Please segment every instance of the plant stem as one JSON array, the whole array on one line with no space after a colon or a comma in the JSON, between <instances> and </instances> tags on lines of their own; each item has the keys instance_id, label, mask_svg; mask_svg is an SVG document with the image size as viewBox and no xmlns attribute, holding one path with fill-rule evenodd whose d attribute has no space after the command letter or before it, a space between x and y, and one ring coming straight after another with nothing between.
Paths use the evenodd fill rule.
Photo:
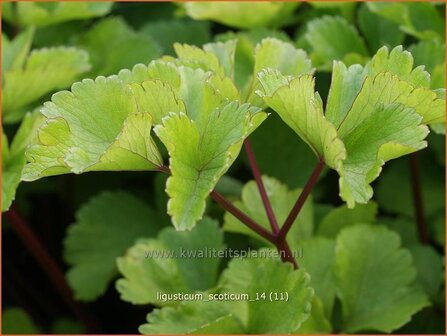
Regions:
<instances>
[{"instance_id":1,"label":"plant stem","mask_svg":"<svg viewBox=\"0 0 447 336\"><path fill-rule=\"evenodd\" d=\"M13 206L7 213L8 218L11 222L11 226L30 253L45 272L57 291L80 321L86 326L88 330L93 331L98 330L95 323L89 315L85 313L80 304L74 301L72 293L66 282L64 275L43 245L30 228L26 221L22 218L15 208Z\"/></svg>"},{"instance_id":2,"label":"plant stem","mask_svg":"<svg viewBox=\"0 0 447 336\"><path fill-rule=\"evenodd\" d=\"M258 234L270 242L276 247L279 252L281 259L285 262L291 262L295 270L299 267L288 244L285 237L278 237L278 234L273 234L268 231L252 219L246 214L242 211L236 207L228 200L219 193L214 190L210 194L211 198L217 202L223 209L230 213L245 225ZM159 171L165 173L170 174L170 170L169 167L163 166L159 168Z\"/></svg>"},{"instance_id":3,"label":"plant stem","mask_svg":"<svg viewBox=\"0 0 447 336\"><path fill-rule=\"evenodd\" d=\"M425 221L423 198L422 200L421 179L420 174L418 154L416 153L412 153L409 158L410 162L411 181L412 189L413 199L415 210L415 214L419 237L420 242L424 244L428 244L429 240L426 219Z\"/></svg>"},{"instance_id":4,"label":"plant stem","mask_svg":"<svg viewBox=\"0 0 447 336\"><path fill-rule=\"evenodd\" d=\"M312 174L306 184L296 202L289 214L282 227L278 235L278 238L282 238L284 239L289 231L298 215L310 193L317 181L320 174L324 167L324 162L321 158L319 160L312 173Z\"/></svg>"},{"instance_id":5,"label":"plant stem","mask_svg":"<svg viewBox=\"0 0 447 336\"><path fill-rule=\"evenodd\" d=\"M257 186L259 190L262 201L271 227L274 234L277 234L279 231L279 227L276 219L269 199L264 185L260 171L258 167L254 153L248 138L245 138L244 145L249 161Z\"/></svg>"},{"instance_id":6,"label":"plant stem","mask_svg":"<svg viewBox=\"0 0 447 336\"><path fill-rule=\"evenodd\" d=\"M276 245L276 240L274 236L269 232L236 207L219 193L213 190L210 195L220 206L230 213L248 227L254 231L267 240Z\"/></svg>"},{"instance_id":7,"label":"plant stem","mask_svg":"<svg viewBox=\"0 0 447 336\"><path fill-rule=\"evenodd\" d=\"M227 211L237 218L244 224L252 230L272 243L277 249L283 261L292 263L294 269L298 269L298 265L288 244L285 238L281 238L269 232L236 207L216 191L212 191L210 195L213 199Z\"/></svg>"}]
</instances>

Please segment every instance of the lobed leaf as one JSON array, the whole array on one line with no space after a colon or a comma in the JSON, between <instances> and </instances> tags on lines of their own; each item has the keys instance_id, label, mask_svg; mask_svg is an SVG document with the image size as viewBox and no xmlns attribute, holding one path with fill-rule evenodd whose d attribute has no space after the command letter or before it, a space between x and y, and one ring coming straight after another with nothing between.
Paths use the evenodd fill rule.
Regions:
<instances>
[{"instance_id":1,"label":"lobed leaf","mask_svg":"<svg viewBox=\"0 0 447 336\"><path fill-rule=\"evenodd\" d=\"M207 111L207 115L200 115L198 120L190 117L183 113L170 115L163 120L163 124L156 127L155 132L168 149L170 157L170 168L172 176L168 180L166 190L170 198L168 205L168 212L172 217L174 226L179 230L191 229L197 220L201 218L205 209L205 200L216 184L218 180L228 169L239 153L244 139L265 119L266 114L247 104L241 106L236 102L230 102L215 110Z\"/></svg>"},{"instance_id":2,"label":"lobed leaf","mask_svg":"<svg viewBox=\"0 0 447 336\"><path fill-rule=\"evenodd\" d=\"M201 334L212 334L224 332L242 334L242 333L251 334L290 333L298 329L309 316L313 291L309 286L309 276L302 270L294 271L291 266L275 259L260 260L256 259L247 259L243 260L233 259L221 277L219 288L212 292L202 293L204 299L193 301L186 301L175 307L165 307L161 309L156 309L147 316L148 324L140 325L140 332L146 334L176 334L180 333ZM267 296L271 292L289 292L289 301L256 300L256 293L261 294L265 292ZM226 294L248 294L249 300L232 301L211 300L209 294Z\"/></svg>"},{"instance_id":3,"label":"lobed leaf","mask_svg":"<svg viewBox=\"0 0 447 336\"><path fill-rule=\"evenodd\" d=\"M398 235L387 229L379 226L357 225L343 230L337 238L337 243L334 270L336 278L339 297L341 301L343 314L343 331L350 333L372 330L389 333L407 323L416 312L428 305L427 296L414 285L416 271L409 251L401 248Z\"/></svg>"},{"instance_id":4,"label":"lobed leaf","mask_svg":"<svg viewBox=\"0 0 447 336\"><path fill-rule=\"evenodd\" d=\"M231 261L228 267L221 276L220 288L222 292L249 294L249 300L233 302L232 312L239 317L245 328L245 333L252 334L279 334L290 333L298 329L305 320L309 318L314 290L309 286L310 278L304 270L293 270L291 263L284 263L277 259L252 258L254 259L235 259ZM289 301L261 300L256 300L256 294L266 293L267 296L270 292L282 293L287 292L289 296Z\"/></svg>"},{"instance_id":5,"label":"lobed leaf","mask_svg":"<svg viewBox=\"0 0 447 336\"><path fill-rule=\"evenodd\" d=\"M52 102L45 103L41 112L47 119L44 125L39 130L37 143L30 146L27 151L27 156L29 163L25 166L22 180L31 181L42 177L72 172L78 174L86 171L101 170L155 170L162 165L162 160L154 142L151 137L152 118L150 114L145 111L140 111L128 87L116 77L105 78L99 76L95 81L87 80L73 84L71 92L63 91L53 95Z\"/></svg>"},{"instance_id":6,"label":"lobed leaf","mask_svg":"<svg viewBox=\"0 0 447 336\"><path fill-rule=\"evenodd\" d=\"M348 155L340 172L340 196L347 202L348 207L352 207L357 203L366 203L372 196L373 191L369 184L379 176L382 166L387 161L426 147L426 142L422 140L428 135L428 129L425 125L421 125L421 116L411 109L395 103L383 106L387 102L382 102L374 107L374 95L378 93L389 94L384 86L394 87L398 85L391 77L385 74L377 76L374 83L366 80L364 88L365 96L360 93L352 109L339 129L339 133L345 144ZM367 101L361 102L364 97ZM369 85L373 86L368 91Z\"/></svg>"},{"instance_id":7,"label":"lobed leaf","mask_svg":"<svg viewBox=\"0 0 447 336\"><path fill-rule=\"evenodd\" d=\"M223 246L223 234L215 221L205 217L191 232L179 232L171 228L167 228L160 232L157 239L140 240L127 251L126 255L117 259L118 268L123 277L116 282L116 288L120 293L123 300L136 304L172 305L173 302L159 300L157 293L172 294L180 292L187 293L209 289L215 285L217 278L217 273L220 259L211 257L200 257L211 251L219 251Z\"/></svg>"},{"instance_id":8,"label":"lobed leaf","mask_svg":"<svg viewBox=\"0 0 447 336\"><path fill-rule=\"evenodd\" d=\"M385 47L380 48L365 67L367 75L373 78L377 75L384 72L389 72L396 76L401 80L406 82L416 88L428 88L430 85L430 76L428 72L427 73L422 65L414 68L414 60L412 54L401 46L397 46L390 51Z\"/></svg>"},{"instance_id":9,"label":"lobed leaf","mask_svg":"<svg viewBox=\"0 0 447 336\"><path fill-rule=\"evenodd\" d=\"M319 159L323 160L340 174L340 196L352 207L357 203L365 203L372 197L372 190L369 184L378 177L384 162L426 147L424 140L428 133L427 127L422 124L442 125L445 121L445 98L442 93L428 90L430 83L429 74L420 67L413 69L413 57L399 46L390 51L384 46L363 69L359 64L347 68L342 62L334 62L333 78L328 100L326 119L323 113L321 99L314 93L312 76L286 77L277 71L265 70L258 75L263 89L258 92L267 104L277 112L281 117L311 148Z\"/></svg>"},{"instance_id":10,"label":"lobed leaf","mask_svg":"<svg viewBox=\"0 0 447 336\"><path fill-rule=\"evenodd\" d=\"M28 57L23 67L18 67L18 63L4 74L3 98L2 105L5 122L15 122L19 120L23 117L24 113L21 109L32 103L43 96L57 89L61 89L69 85L90 68L88 58L88 54L84 51L74 48L57 47L55 48L41 49L33 51ZM27 83L26 87L22 83Z\"/></svg>"},{"instance_id":11,"label":"lobed leaf","mask_svg":"<svg viewBox=\"0 0 447 336\"><path fill-rule=\"evenodd\" d=\"M142 237L149 237L154 236L160 228L160 223L154 211L139 199L125 192L105 192L93 198L79 209L76 215L76 222L69 227L64 243L64 259L71 266L66 275L69 284L78 300L92 301L105 293L108 285L117 274L116 259L122 255L136 240Z\"/></svg>"},{"instance_id":12,"label":"lobed leaf","mask_svg":"<svg viewBox=\"0 0 447 336\"><path fill-rule=\"evenodd\" d=\"M323 69L329 69L333 60L337 60L346 62L350 64L357 63L363 63L368 54L364 41L360 36L354 26L350 25L345 19L341 17L324 16L313 20L308 23L307 30L305 38L312 48L314 54L312 58Z\"/></svg>"}]
</instances>

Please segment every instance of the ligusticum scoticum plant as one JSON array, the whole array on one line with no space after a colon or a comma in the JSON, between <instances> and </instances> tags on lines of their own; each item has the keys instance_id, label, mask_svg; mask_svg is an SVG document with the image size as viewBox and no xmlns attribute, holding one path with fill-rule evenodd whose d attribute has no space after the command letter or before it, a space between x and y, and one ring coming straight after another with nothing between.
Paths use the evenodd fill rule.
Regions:
<instances>
[{"instance_id":1,"label":"ligusticum scoticum plant","mask_svg":"<svg viewBox=\"0 0 447 336\"><path fill-rule=\"evenodd\" d=\"M26 151L27 161L21 178L26 182L53 175L94 171L157 171L169 175L166 182L167 210L176 231L191 230L190 236L170 229L163 230L156 239L141 240L118 260L118 268L123 277L116 285L123 299L137 304L150 303L166 307L149 314L148 323L139 329L144 333L170 333L179 332L284 333L313 330L328 331L326 316L332 309L336 292L318 282L314 290L308 274L317 277L309 260L300 271L293 271L288 263L250 259L232 261L215 288L218 263L214 260L207 267L167 261L149 261L143 259L143 251L178 248L182 246L222 248L222 236L215 222L203 216L209 195L226 210L225 230L257 236L279 251L282 259L296 268L300 267L290 250L299 247L299 235L306 235L306 228L297 224L297 217L310 206L308 197L325 165L338 173L340 196L350 208L362 210L373 194L371 184L379 175L385 162L425 148L430 125L436 127L445 122L444 91L430 89L430 76L422 66L414 67L412 55L401 47L379 49L367 64L347 66L338 60L333 63L332 80L326 106L315 88L314 70L306 52L276 38L265 38L255 47L253 72L242 81L235 82L234 63L237 40L205 44L203 48L182 44L174 44L177 57L167 56L108 77L89 79L73 84L70 90L58 92L40 110L44 118L35 138ZM415 286L408 252L402 249L396 235L387 229L365 225L352 227L337 237L337 248L332 240L320 238L307 247L334 260L337 294L342 304L344 331L374 330L389 332L402 325L417 311L428 304L425 294ZM276 113L313 151L317 159L316 167L302 190L291 191L274 179L261 176L248 138L267 117L269 113ZM280 313L281 302L184 302L175 308L160 300L154 293L210 291L215 292L261 293L273 291L272 286L287 290L291 297L287 313ZM244 188L241 202L232 203L213 189L238 156L244 145L256 180ZM96 272L104 278L102 289L86 288L82 285L80 267L89 267L77 251L76 242L82 234L81 224L70 233L67 243L67 260L76 266L68 275L80 298L92 299L102 292L115 268L113 262ZM371 287L371 297L380 294L380 283L391 288L372 316L367 304L360 306L354 302L359 288L356 283ZM369 280L359 278L350 266L363 253L372 255ZM140 229L123 240L115 258L145 230L144 225L134 222ZM96 201L113 208L117 195L108 194ZM373 276L377 267L387 268L391 282ZM156 269L164 262L170 270L158 278ZM78 220L93 216L86 207ZM383 244L380 252L372 251L377 240ZM168 150L167 158L161 153L160 144ZM275 283L257 282L271 277ZM128 200L129 206L138 207L138 202ZM236 310L245 311L239 315L232 314ZM204 278L201 283L195 282L199 276ZM279 314L274 320L270 314Z\"/></svg>"}]
</instances>

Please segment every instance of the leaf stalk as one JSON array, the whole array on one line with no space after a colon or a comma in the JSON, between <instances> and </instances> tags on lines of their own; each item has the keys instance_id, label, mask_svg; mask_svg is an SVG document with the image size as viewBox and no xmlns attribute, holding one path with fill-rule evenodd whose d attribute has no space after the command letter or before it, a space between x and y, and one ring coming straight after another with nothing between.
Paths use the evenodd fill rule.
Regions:
<instances>
[{"instance_id":1,"label":"leaf stalk","mask_svg":"<svg viewBox=\"0 0 447 336\"><path fill-rule=\"evenodd\" d=\"M264 184L262 178L260 171L258 167L254 153L250 142L247 137L244 142L244 145L253 174L260 193L261 198L271 227L274 234L277 234L280 230L272 207Z\"/></svg>"},{"instance_id":2,"label":"leaf stalk","mask_svg":"<svg viewBox=\"0 0 447 336\"><path fill-rule=\"evenodd\" d=\"M280 230L278 236L279 238L284 239L291 228L294 222L311 192L317 181L324 167L324 161L320 158L311 175L293 207Z\"/></svg>"}]
</instances>

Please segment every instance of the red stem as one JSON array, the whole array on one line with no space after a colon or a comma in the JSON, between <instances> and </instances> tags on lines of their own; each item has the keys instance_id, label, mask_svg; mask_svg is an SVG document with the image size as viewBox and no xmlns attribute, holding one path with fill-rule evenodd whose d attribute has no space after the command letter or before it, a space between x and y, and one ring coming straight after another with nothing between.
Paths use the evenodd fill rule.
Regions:
<instances>
[{"instance_id":1,"label":"red stem","mask_svg":"<svg viewBox=\"0 0 447 336\"><path fill-rule=\"evenodd\" d=\"M274 236L269 232L236 207L219 193L213 190L210 195L219 205L238 219L244 224L257 233L272 243L276 245L276 241Z\"/></svg>"},{"instance_id":2,"label":"red stem","mask_svg":"<svg viewBox=\"0 0 447 336\"><path fill-rule=\"evenodd\" d=\"M214 190L210 194L211 198L217 202L223 209L230 213L245 225L258 234L270 242L276 247L279 252L281 259L286 262L291 262L294 268L294 269L298 269L298 265L288 244L285 238L281 238L276 235L271 233L257 223L246 214L236 207L228 200L219 193ZM159 167L159 171L170 174L170 169L165 166Z\"/></svg>"},{"instance_id":3,"label":"red stem","mask_svg":"<svg viewBox=\"0 0 447 336\"><path fill-rule=\"evenodd\" d=\"M13 206L7 213L8 218L11 222L11 226L30 253L45 272L51 282L64 300L79 320L83 322L87 329L92 331L97 330L96 324L89 315L84 312L80 304L74 301L72 293L66 282L64 275L43 245L30 228L24 219L23 219Z\"/></svg>"},{"instance_id":4,"label":"red stem","mask_svg":"<svg viewBox=\"0 0 447 336\"><path fill-rule=\"evenodd\" d=\"M258 187L263 204L271 227L274 234L277 234L279 231L279 227L264 185L260 171L258 167L254 153L248 138L246 138L244 142L245 149L248 157L249 161L256 183Z\"/></svg>"},{"instance_id":5,"label":"red stem","mask_svg":"<svg viewBox=\"0 0 447 336\"><path fill-rule=\"evenodd\" d=\"M307 182L305 186L292 209L280 230L278 237L284 239L289 231L308 197L316 183L320 174L324 167L324 161L320 159L314 169L311 176Z\"/></svg>"},{"instance_id":6,"label":"red stem","mask_svg":"<svg viewBox=\"0 0 447 336\"><path fill-rule=\"evenodd\" d=\"M421 181L419 165L418 154L413 152L410 156L410 164L411 180L413 199L415 210L416 223L418 229L419 239L422 244L429 244L429 239L426 220L425 220L423 200L422 198Z\"/></svg>"}]
</instances>

